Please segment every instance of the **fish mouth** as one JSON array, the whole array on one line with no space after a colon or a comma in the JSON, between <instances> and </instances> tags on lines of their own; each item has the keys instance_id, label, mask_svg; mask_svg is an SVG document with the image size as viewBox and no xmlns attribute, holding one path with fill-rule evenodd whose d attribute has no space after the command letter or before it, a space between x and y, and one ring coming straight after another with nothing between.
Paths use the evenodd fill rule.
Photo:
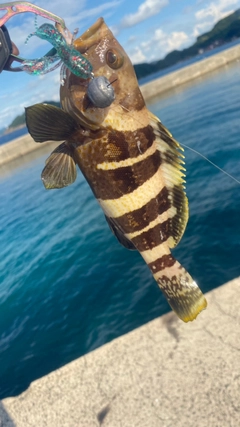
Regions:
<instances>
[{"instance_id":1,"label":"fish mouth","mask_svg":"<svg viewBox=\"0 0 240 427\"><path fill-rule=\"evenodd\" d=\"M104 36L106 29L107 28L103 18L99 18L96 22L77 39L74 42L74 46L80 53L84 54L88 49L94 45L99 43L99 42Z\"/></svg>"},{"instance_id":2,"label":"fish mouth","mask_svg":"<svg viewBox=\"0 0 240 427\"><path fill-rule=\"evenodd\" d=\"M63 87L61 85L60 94L61 102L64 110L74 117L77 118L83 127L93 130L99 129L107 113L106 108L102 109L93 108L88 109L85 104L87 99L86 96L87 88L89 81L76 76L69 72L68 71L66 82ZM91 61L90 56L92 49L94 51L101 41L109 35L109 30L103 18L99 18L96 22L77 39L74 42L74 48L86 57ZM89 99L87 103L89 105Z\"/></svg>"}]
</instances>

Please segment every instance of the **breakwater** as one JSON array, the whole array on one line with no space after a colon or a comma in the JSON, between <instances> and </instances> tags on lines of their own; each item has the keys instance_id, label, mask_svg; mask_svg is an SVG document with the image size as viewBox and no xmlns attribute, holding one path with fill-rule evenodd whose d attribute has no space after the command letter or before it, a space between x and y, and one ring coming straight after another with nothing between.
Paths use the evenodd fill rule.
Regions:
<instances>
[{"instance_id":1,"label":"breakwater","mask_svg":"<svg viewBox=\"0 0 240 427\"><path fill-rule=\"evenodd\" d=\"M12 141L0 146L0 167L5 164L9 163L9 162L20 158L32 152L39 150L45 150L47 145L49 147L48 151L50 155L51 148L55 148L60 142L49 142L42 144L35 142L29 134L27 134Z\"/></svg>"},{"instance_id":2,"label":"breakwater","mask_svg":"<svg viewBox=\"0 0 240 427\"><path fill-rule=\"evenodd\" d=\"M190 81L205 75L206 74L240 59L240 44L231 48L225 50L208 58L202 60L176 71L171 73L152 81L141 86L141 90L146 101L147 101L154 97L158 96L164 92L171 90L177 87Z\"/></svg>"},{"instance_id":3,"label":"breakwater","mask_svg":"<svg viewBox=\"0 0 240 427\"><path fill-rule=\"evenodd\" d=\"M190 81L205 75L206 74L240 59L240 44L212 56L185 67L145 84L141 86L141 90L146 101L148 101L152 98L158 96L164 92L171 90ZM41 149L43 145L34 142L30 135L26 135L17 139L1 146L0 147L0 166L29 153L30 152ZM49 142L48 144L55 146L59 144L57 143Z\"/></svg>"}]
</instances>

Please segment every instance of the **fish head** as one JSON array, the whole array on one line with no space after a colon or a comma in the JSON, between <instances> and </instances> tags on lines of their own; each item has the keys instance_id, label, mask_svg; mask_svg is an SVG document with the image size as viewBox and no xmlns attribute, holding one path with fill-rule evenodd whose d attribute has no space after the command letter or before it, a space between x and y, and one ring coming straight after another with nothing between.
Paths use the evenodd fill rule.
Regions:
<instances>
[{"instance_id":1,"label":"fish head","mask_svg":"<svg viewBox=\"0 0 240 427\"><path fill-rule=\"evenodd\" d=\"M120 120L126 123L132 120L132 113L143 109L145 105L138 83L133 66L128 56L122 47L118 42L102 18L99 18L94 25L89 28L83 35L74 41L74 48L86 58L92 64L94 77L104 76L110 83L114 90L115 98L111 105L105 108L98 108L92 104L88 97L87 92L88 86L91 79L86 79L76 76L67 68L64 84L60 89L60 97L63 109L80 121L81 125L93 129L108 127L115 128Z\"/></svg>"}]
</instances>

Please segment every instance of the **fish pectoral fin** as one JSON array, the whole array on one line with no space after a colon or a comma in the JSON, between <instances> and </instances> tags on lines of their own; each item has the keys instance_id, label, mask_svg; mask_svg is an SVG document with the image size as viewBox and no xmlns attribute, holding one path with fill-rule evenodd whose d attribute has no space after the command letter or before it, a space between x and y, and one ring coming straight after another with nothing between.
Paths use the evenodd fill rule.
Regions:
<instances>
[{"instance_id":1,"label":"fish pectoral fin","mask_svg":"<svg viewBox=\"0 0 240 427\"><path fill-rule=\"evenodd\" d=\"M61 141L69 138L79 127L77 123L71 116L71 115L59 108L48 104L40 103L25 108L25 114L26 124L29 132L33 139L37 142L43 142L51 140L54 141Z\"/></svg>"},{"instance_id":2,"label":"fish pectoral fin","mask_svg":"<svg viewBox=\"0 0 240 427\"><path fill-rule=\"evenodd\" d=\"M46 189L53 189L62 188L67 186L73 183L76 179L77 174L76 167L76 163L73 156L73 151L65 141L55 149L47 159L45 167L42 172L41 177L44 185Z\"/></svg>"},{"instance_id":3,"label":"fish pectoral fin","mask_svg":"<svg viewBox=\"0 0 240 427\"><path fill-rule=\"evenodd\" d=\"M105 217L110 229L120 243L126 248L130 250L136 250L135 246L133 244L124 234L119 228L115 222L110 218L105 215Z\"/></svg>"}]
</instances>

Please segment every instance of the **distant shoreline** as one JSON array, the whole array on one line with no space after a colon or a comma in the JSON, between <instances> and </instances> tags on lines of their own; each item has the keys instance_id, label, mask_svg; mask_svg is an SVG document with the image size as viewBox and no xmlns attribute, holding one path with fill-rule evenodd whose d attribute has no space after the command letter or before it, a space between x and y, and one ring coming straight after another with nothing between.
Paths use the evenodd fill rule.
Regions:
<instances>
[{"instance_id":1,"label":"distant shoreline","mask_svg":"<svg viewBox=\"0 0 240 427\"><path fill-rule=\"evenodd\" d=\"M240 44L230 48L208 58L202 60L173 72L140 86L145 101L149 101L154 98L165 92L172 90L177 87L188 82L203 76L208 73L240 59ZM0 166L28 153L35 150L40 149L42 145L34 142L30 135L27 134L0 146ZM52 141L51 144L55 144Z\"/></svg>"},{"instance_id":2,"label":"distant shoreline","mask_svg":"<svg viewBox=\"0 0 240 427\"><path fill-rule=\"evenodd\" d=\"M8 135L9 134L15 132L15 131L23 128L27 126L26 125L25 123L20 125L19 125L15 127L11 127L6 129L0 136Z\"/></svg>"},{"instance_id":3,"label":"distant shoreline","mask_svg":"<svg viewBox=\"0 0 240 427\"><path fill-rule=\"evenodd\" d=\"M145 101L149 101L149 100L158 96L163 93L171 90L175 88L188 82L203 76L206 74L240 59L240 44L225 50L221 52L199 61L173 72L141 85L141 90Z\"/></svg>"}]
</instances>

